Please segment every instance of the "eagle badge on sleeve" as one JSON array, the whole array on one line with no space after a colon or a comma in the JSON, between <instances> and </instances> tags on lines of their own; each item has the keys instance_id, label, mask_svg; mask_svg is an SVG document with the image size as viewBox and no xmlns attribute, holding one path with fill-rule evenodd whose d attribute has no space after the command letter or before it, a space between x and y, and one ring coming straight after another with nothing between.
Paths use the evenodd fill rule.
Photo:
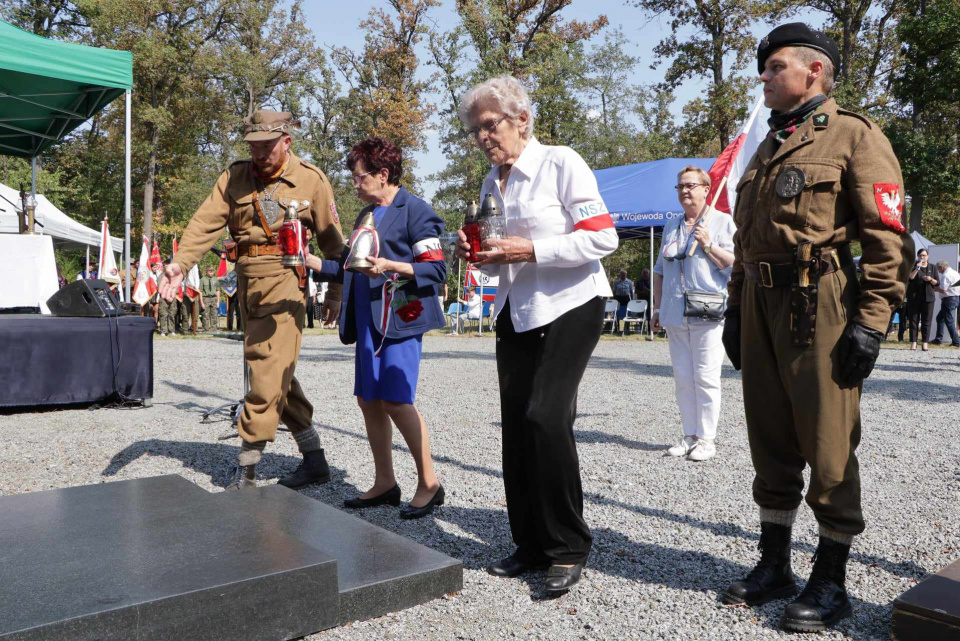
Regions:
<instances>
[{"instance_id":1,"label":"eagle badge on sleeve","mask_svg":"<svg viewBox=\"0 0 960 641\"><path fill-rule=\"evenodd\" d=\"M903 202L898 184L890 183L874 183L874 196L878 207L881 220L883 224L899 233L905 232L905 228L902 222Z\"/></svg>"}]
</instances>

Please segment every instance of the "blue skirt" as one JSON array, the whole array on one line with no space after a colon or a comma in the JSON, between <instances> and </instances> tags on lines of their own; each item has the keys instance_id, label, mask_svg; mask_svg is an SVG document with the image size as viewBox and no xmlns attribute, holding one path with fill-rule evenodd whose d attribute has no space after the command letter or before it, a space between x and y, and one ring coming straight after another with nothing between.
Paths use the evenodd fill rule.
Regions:
<instances>
[{"instance_id":1,"label":"blue skirt","mask_svg":"<svg viewBox=\"0 0 960 641\"><path fill-rule=\"evenodd\" d=\"M354 394L368 402L376 399L397 403L414 404L422 347L422 335L399 339L387 339L378 357L374 355L383 338L374 325L370 307L370 280L366 275L355 273L352 277L352 285L350 294L353 299L354 312L357 328L357 337L355 361L355 383Z\"/></svg>"}]
</instances>

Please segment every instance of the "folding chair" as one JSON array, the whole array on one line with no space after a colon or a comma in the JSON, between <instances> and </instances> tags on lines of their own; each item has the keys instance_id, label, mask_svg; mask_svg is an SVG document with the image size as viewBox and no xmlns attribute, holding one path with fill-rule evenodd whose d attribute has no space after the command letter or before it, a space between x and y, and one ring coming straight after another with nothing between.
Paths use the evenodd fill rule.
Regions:
<instances>
[{"instance_id":1,"label":"folding chair","mask_svg":"<svg viewBox=\"0 0 960 641\"><path fill-rule=\"evenodd\" d=\"M617 313L619 309L619 302L614 299L608 299L605 304L603 324L605 329L608 323L610 326L610 332L613 333L617 320Z\"/></svg>"},{"instance_id":2,"label":"folding chair","mask_svg":"<svg viewBox=\"0 0 960 641\"><path fill-rule=\"evenodd\" d=\"M465 309L462 309L459 302L455 302L449 304L447 312L444 315L447 321L447 325L457 331L461 331L456 327L458 312L462 319L465 314Z\"/></svg>"},{"instance_id":3,"label":"folding chair","mask_svg":"<svg viewBox=\"0 0 960 641\"><path fill-rule=\"evenodd\" d=\"M640 334L644 333L647 324L646 315L648 304L648 300L632 300L628 302L626 309L626 315L622 322L624 326L624 333L628 330L630 323L640 323Z\"/></svg>"}]
</instances>

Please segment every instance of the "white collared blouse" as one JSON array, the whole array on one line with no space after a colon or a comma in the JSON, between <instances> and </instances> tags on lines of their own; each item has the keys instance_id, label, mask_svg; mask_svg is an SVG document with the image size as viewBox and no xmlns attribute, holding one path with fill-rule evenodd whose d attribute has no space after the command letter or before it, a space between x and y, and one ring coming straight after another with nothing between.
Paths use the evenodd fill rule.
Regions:
<instances>
[{"instance_id":1,"label":"white collared blouse","mask_svg":"<svg viewBox=\"0 0 960 641\"><path fill-rule=\"evenodd\" d=\"M502 196L498 184L499 166L494 166L484 180L480 203L489 192L505 215L507 235L526 238L533 241L536 262L488 266L483 270L491 276L500 276L494 310L498 315L508 299L510 303L510 316L517 333L543 326L597 296L613 296L610 286L600 262L601 258L612 253L618 247L618 237L611 217L602 199L592 170L576 152L568 147L543 145L534 138L530 140L511 169Z\"/></svg>"}]
</instances>

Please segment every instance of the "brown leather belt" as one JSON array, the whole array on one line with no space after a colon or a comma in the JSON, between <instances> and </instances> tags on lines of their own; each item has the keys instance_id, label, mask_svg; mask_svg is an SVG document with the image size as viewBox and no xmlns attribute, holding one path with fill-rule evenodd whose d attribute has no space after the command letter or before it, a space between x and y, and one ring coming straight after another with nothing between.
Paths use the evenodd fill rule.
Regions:
<instances>
[{"instance_id":1,"label":"brown leather belt","mask_svg":"<svg viewBox=\"0 0 960 641\"><path fill-rule=\"evenodd\" d=\"M786 287L796 283L796 263L771 263L767 262L751 263L743 262L745 275L759 286L767 288ZM834 250L826 250L821 253L818 275L823 276L839 270L854 263L848 244Z\"/></svg>"},{"instance_id":2,"label":"brown leather belt","mask_svg":"<svg viewBox=\"0 0 960 641\"><path fill-rule=\"evenodd\" d=\"M282 255L282 251L279 245L273 244L242 244L238 246L238 256L246 256L253 257L269 255Z\"/></svg>"}]
</instances>

